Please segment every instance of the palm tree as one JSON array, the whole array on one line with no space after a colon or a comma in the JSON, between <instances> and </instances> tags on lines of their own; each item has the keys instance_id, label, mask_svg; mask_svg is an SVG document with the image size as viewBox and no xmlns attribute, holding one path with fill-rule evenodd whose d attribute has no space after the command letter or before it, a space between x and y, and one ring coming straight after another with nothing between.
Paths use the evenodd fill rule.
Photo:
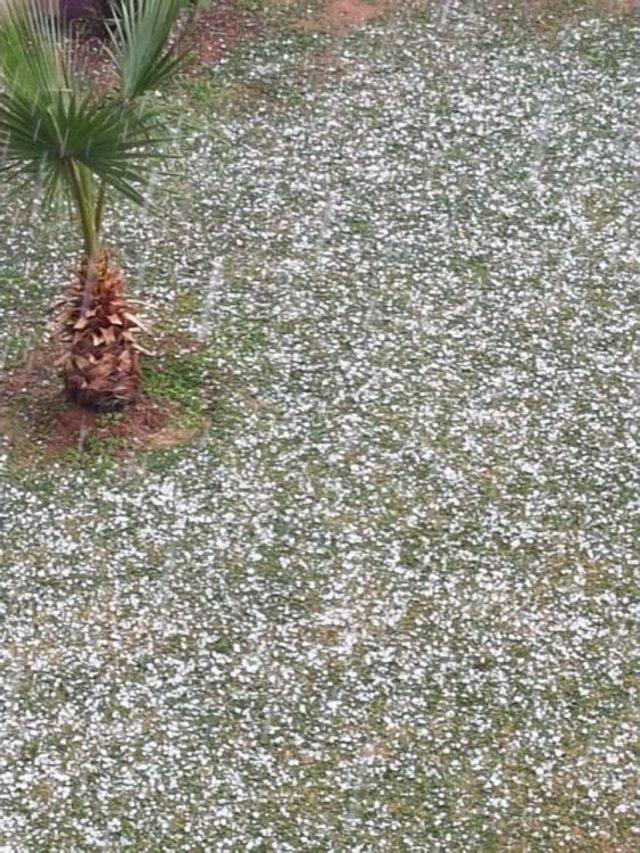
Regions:
<instances>
[{"instance_id":1,"label":"palm tree","mask_svg":"<svg viewBox=\"0 0 640 853\"><path fill-rule=\"evenodd\" d=\"M103 241L103 211L111 195L120 195L137 205L145 204L145 189L166 140L164 116L153 95L177 69L182 59L170 42L171 31L184 0L122 0L111 34L116 83L110 90L91 88L81 81L73 64L70 40L53 17L44 12L41 0L5 0L0 10L0 172L24 185L31 183L42 194L45 207L60 197L67 199L78 223L85 249L74 282L66 293L58 333L64 349L59 361L67 396L80 404L102 410L116 409L135 402L140 392L139 349L134 335L141 325L125 295L123 274L111 260Z\"/></svg>"}]
</instances>

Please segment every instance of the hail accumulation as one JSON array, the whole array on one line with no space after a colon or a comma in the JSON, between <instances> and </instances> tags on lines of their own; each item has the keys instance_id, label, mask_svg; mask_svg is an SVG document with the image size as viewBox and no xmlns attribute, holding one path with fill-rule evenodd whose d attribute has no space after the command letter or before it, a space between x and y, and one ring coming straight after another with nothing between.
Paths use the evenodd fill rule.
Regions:
<instances>
[{"instance_id":1,"label":"hail accumulation","mask_svg":"<svg viewBox=\"0 0 640 853\"><path fill-rule=\"evenodd\" d=\"M218 120L215 106L186 111L175 141L186 157L157 182L162 217L119 208L107 229L136 291L158 317L178 310L181 327L204 338L210 361L228 380L203 436L190 447L97 471L60 462L36 473L5 467L2 482L0 843L5 850L583 850L635 848L637 714L633 689L637 647L637 496L640 482L634 417L638 415L638 245L633 242L639 177L637 25L596 17L541 31L462 2L448 5L446 16L421 12L385 22L339 42L300 51L298 41L266 43L214 70L214 81L254 100ZM40 327L46 305L77 255L69 232L47 226L25 201L5 198L1 208L2 342L8 352Z\"/></svg>"}]
</instances>

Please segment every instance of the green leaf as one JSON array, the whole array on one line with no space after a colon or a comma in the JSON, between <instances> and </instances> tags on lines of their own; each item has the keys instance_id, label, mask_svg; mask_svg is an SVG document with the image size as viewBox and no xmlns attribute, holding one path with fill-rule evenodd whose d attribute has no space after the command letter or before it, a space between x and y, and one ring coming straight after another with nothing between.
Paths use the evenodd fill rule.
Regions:
<instances>
[{"instance_id":1,"label":"green leaf","mask_svg":"<svg viewBox=\"0 0 640 853\"><path fill-rule=\"evenodd\" d=\"M41 0L0 0L0 172L21 182L34 181L47 205L65 195L76 211L88 255L93 252L98 244L105 190L111 188L136 204L146 204L145 190L166 138L162 128L162 112L142 98L133 105L132 98L154 87L174 71L181 60L167 42L183 0L125 0L123 16L119 21L120 44L119 65L123 90L111 94L101 91L84 92L72 72L72 43L45 12Z\"/></svg>"},{"instance_id":2,"label":"green leaf","mask_svg":"<svg viewBox=\"0 0 640 853\"><path fill-rule=\"evenodd\" d=\"M128 102L162 86L179 67L184 57L176 51L176 46L169 44L172 29L185 0L122 0L112 33L113 45L113 56L117 66L120 83L120 96Z\"/></svg>"},{"instance_id":3,"label":"green leaf","mask_svg":"<svg viewBox=\"0 0 640 853\"><path fill-rule=\"evenodd\" d=\"M2 167L10 176L38 178L49 191L66 184L69 164L75 164L138 204L144 204L143 190L154 163L161 155L160 146L164 141L155 112L148 109L124 110L119 103L105 96L99 99L68 92L49 92L34 102L19 92L0 93L0 138L3 142L4 153Z\"/></svg>"},{"instance_id":4,"label":"green leaf","mask_svg":"<svg viewBox=\"0 0 640 853\"><path fill-rule=\"evenodd\" d=\"M27 96L37 98L43 92L65 88L71 76L66 54L61 48L60 32L54 17L46 14L43 4L30 0L4 0L0 5L0 71L4 87L20 91Z\"/></svg>"}]
</instances>

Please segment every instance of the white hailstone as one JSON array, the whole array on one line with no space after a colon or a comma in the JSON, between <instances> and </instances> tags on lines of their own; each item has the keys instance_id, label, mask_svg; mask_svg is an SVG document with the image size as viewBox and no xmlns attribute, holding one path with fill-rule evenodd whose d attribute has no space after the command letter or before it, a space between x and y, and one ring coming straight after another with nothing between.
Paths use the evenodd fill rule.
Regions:
<instances>
[{"instance_id":1,"label":"white hailstone","mask_svg":"<svg viewBox=\"0 0 640 853\"><path fill-rule=\"evenodd\" d=\"M61 465L35 474L13 470L3 443L0 490L5 570L0 576L4 713L0 717L3 791L0 843L28 850L63 847L196 849L456 850L515 844L543 849L575 845L575 833L609 846L628 843L637 738L631 682L635 647L636 539L630 505L638 489L637 444L630 429L637 406L632 218L638 202L634 39L621 21L569 22L553 42L467 3L453 1L443 17L397 17L339 43L332 74L295 43L259 45L217 68L222 84L258 81L294 104L258 103L226 120L194 112L179 143L188 153L176 176L157 174L162 219L120 207L108 215L109 242L120 250L134 291L179 333L199 334L213 275L224 264L205 353L225 379L210 414L212 429L199 444L102 475ZM36 326L77 250L66 226L45 228L39 212L1 187L1 353L16 347L16 336Z\"/></svg>"}]
</instances>

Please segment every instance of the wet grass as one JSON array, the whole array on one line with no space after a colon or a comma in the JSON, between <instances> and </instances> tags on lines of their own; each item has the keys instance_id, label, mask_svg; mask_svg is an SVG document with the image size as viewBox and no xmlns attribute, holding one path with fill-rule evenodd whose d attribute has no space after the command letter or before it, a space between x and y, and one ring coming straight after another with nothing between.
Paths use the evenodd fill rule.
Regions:
<instances>
[{"instance_id":1,"label":"wet grass","mask_svg":"<svg viewBox=\"0 0 640 853\"><path fill-rule=\"evenodd\" d=\"M636 409L636 268L631 228L638 186L635 93L637 26L631 17L552 12L543 20L485 4L456 3L395 16L343 39L307 43L282 31L240 50L203 80L182 83L181 164L161 181L163 218L119 208L107 225L134 292L155 319L163 355L145 366L146 387L199 434L182 446L130 454L94 445L30 469L1 456L5 548L0 586L5 707L0 723L5 781L0 842L23 849L304 850L632 850L636 845L633 804L637 762L636 539L631 506L639 484L631 427ZM67 226L43 228L26 200L1 190L2 349L17 364L76 254Z\"/></svg>"}]
</instances>

